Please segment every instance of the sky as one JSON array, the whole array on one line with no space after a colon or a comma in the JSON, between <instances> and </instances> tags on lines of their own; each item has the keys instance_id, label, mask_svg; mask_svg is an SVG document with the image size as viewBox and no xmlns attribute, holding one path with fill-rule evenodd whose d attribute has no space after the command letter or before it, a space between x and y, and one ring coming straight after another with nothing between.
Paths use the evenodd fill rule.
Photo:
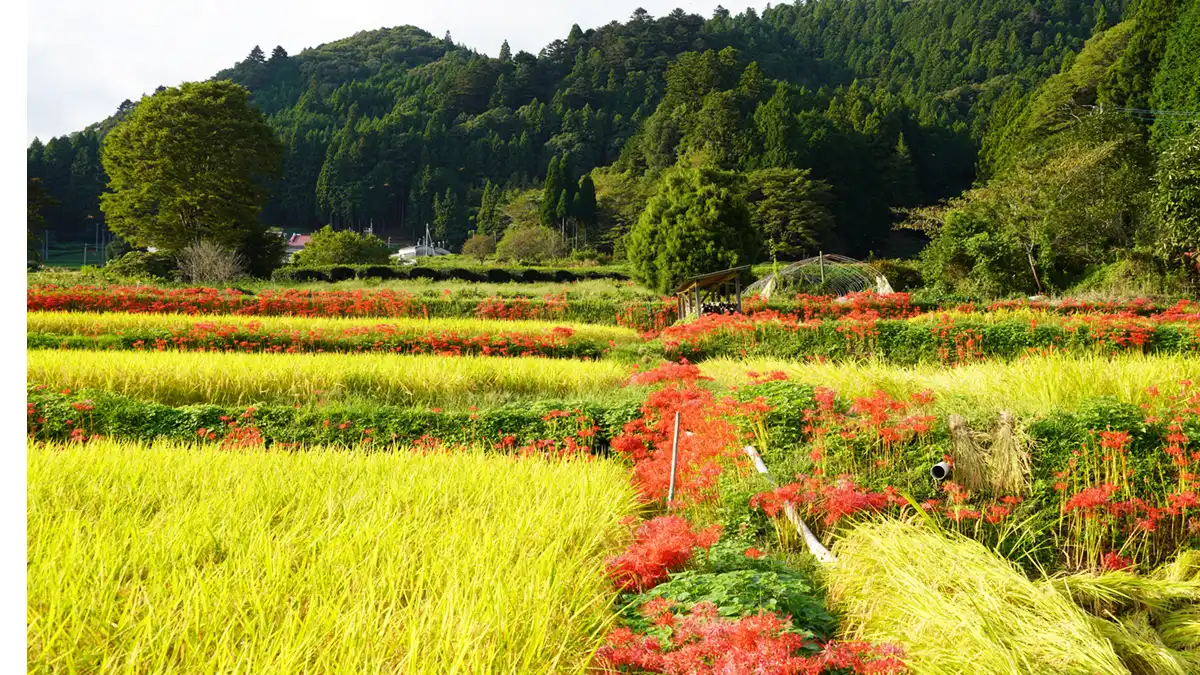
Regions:
<instances>
[{"instance_id":1,"label":"sky","mask_svg":"<svg viewBox=\"0 0 1200 675\"><path fill-rule=\"evenodd\" d=\"M541 3L530 0L332 0L59 0L44 0L28 4L27 141L71 133L110 115L124 99L137 99L161 85L172 86L188 81L203 80L245 58L256 44L267 53L280 44L291 54L365 30L411 24L440 37L448 30L455 42L495 57L506 38L514 53L523 50L535 53L554 39L565 39L573 22L588 30L616 20L625 22L639 6L657 18L676 8L708 18L721 0L563 0ZM735 14L743 9L730 1L728 9ZM748 3L760 11L767 3Z\"/></svg>"}]
</instances>

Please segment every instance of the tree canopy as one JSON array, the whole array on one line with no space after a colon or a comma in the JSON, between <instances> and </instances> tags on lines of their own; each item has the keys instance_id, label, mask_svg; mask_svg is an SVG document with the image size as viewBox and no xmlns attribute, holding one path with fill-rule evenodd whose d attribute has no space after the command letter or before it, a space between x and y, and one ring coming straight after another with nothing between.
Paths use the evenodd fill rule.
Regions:
<instances>
[{"instance_id":1,"label":"tree canopy","mask_svg":"<svg viewBox=\"0 0 1200 675\"><path fill-rule=\"evenodd\" d=\"M692 168L681 166L670 170L660 182L658 191L649 201L638 222L628 235L627 254L636 277L646 285L664 294L688 277L755 262L759 244L750 225L750 214L742 197L738 192L735 175L709 167Z\"/></svg>"},{"instance_id":2,"label":"tree canopy","mask_svg":"<svg viewBox=\"0 0 1200 675\"><path fill-rule=\"evenodd\" d=\"M207 82L166 89L142 100L130 117L115 128L103 142L102 159L111 192L102 195L100 206L112 231L132 245L177 251L196 241L207 240L233 249L243 246L256 225L258 213L267 195L263 180L279 170L280 147L260 111L249 106L247 90L230 82Z\"/></svg>"}]
</instances>

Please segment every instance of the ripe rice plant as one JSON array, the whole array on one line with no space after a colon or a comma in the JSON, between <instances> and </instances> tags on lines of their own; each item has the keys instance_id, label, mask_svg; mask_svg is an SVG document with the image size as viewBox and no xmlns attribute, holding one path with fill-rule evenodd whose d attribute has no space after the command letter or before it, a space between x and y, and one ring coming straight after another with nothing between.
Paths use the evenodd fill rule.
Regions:
<instances>
[{"instance_id":1,"label":"ripe rice plant","mask_svg":"<svg viewBox=\"0 0 1200 675\"><path fill-rule=\"evenodd\" d=\"M31 348L265 352L274 353L324 352L436 354L444 355L537 356L599 358L615 347L640 341L638 335L630 329L587 325L570 326L538 321L502 321L475 319L366 319L267 317L263 320L250 317L225 315L202 319L180 315L149 314L36 312L28 317L27 347Z\"/></svg>"},{"instance_id":2,"label":"ripe rice plant","mask_svg":"<svg viewBox=\"0 0 1200 675\"><path fill-rule=\"evenodd\" d=\"M613 590L603 560L620 549L625 530L619 523L635 506L624 469L604 461L551 462L469 454L220 451L177 444L144 445L102 441L83 445L30 445L28 459L28 669L35 672L471 673L583 673L613 619Z\"/></svg>"},{"instance_id":3,"label":"ripe rice plant","mask_svg":"<svg viewBox=\"0 0 1200 675\"><path fill-rule=\"evenodd\" d=\"M967 412L1009 410L1019 414L1042 413L1051 409L1072 408L1087 399L1104 396L1136 404L1150 403L1151 397L1146 388L1155 386L1164 391L1173 390L1183 378L1200 381L1200 357L1186 354L1149 356L1132 354L1109 358L1093 355L1049 354L1005 362L988 361L949 368L935 364L899 366L878 359L854 363L829 363L765 360L715 359L700 364L701 371L724 385L741 385L753 380L751 373L783 372L792 380L830 388L847 397L869 396L879 389L894 398L907 398L921 391L935 391L934 405L938 412Z\"/></svg>"},{"instance_id":4,"label":"ripe rice plant","mask_svg":"<svg viewBox=\"0 0 1200 675\"><path fill-rule=\"evenodd\" d=\"M1055 590L1030 582L1021 572L977 542L896 520L860 525L847 534L834 548L839 560L829 570L830 595L843 617L843 629L850 639L897 642L905 647L909 668L914 675L964 674L1128 675L1128 671L1087 614Z\"/></svg>"},{"instance_id":5,"label":"ripe rice plant","mask_svg":"<svg viewBox=\"0 0 1200 675\"><path fill-rule=\"evenodd\" d=\"M542 397L569 399L601 394L621 386L628 374L627 367L612 361L579 361L537 358L444 357L423 355L333 354L276 354L121 352L29 350L27 381L57 389L98 389L172 405L207 403L226 405L277 402L304 404L336 400L363 399L386 405L484 406Z\"/></svg>"},{"instance_id":6,"label":"ripe rice plant","mask_svg":"<svg viewBox=\"0 0 1200 675\"><path fill-rule=\"evenodd\" d=\"M571 328L573 339L606 343L610 341L622 344L638 341L639 337L632 329L615 326L524 320L493 320L466 318L396 318L280 317L258 317L234 315L212 315L201 318L187 315L107 312L29 312L26 320L28 332L53 333L61 335L94 335L117 334L138 331L189 332L197 326L216 325L269 334L296 331L335 335L368 333L415 334L452 333L469 337L506 333L539 336L561 327Z\"/></svg>"}]
</instances>

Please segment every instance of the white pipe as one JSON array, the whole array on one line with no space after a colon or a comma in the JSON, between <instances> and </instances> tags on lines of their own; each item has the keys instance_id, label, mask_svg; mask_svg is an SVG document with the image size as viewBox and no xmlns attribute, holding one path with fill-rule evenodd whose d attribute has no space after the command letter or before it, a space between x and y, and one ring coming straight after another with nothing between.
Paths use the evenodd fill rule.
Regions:
<instances>
[{"instance_id":1,"label":"white pipe","mask_svg":"<svg viewBox=\"0 0 1200 675\"><path fill-rule=\"evenodd\" d=\"M785 502L784 507L785 516L791 521L804 540L809 552L821 562L827 564L836 562L836 557L825 547L821 543L806 524L798 515L793 505L789 502ZM768 469L758 452L752 446L748 445L744 449L745 453L752 459L758 472L766 476L771 483L776 484L770 476Z\"/></svg>"}]
</instances>

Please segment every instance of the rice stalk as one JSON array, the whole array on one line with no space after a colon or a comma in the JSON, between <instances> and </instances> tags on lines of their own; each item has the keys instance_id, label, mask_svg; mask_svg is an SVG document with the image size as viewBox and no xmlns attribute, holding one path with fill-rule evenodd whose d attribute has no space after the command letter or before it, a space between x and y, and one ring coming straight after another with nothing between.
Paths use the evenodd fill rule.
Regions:
<instances>
[{"instance_id":1,"label":"rice stalk","mask_svg":"<svg viewBox=\"0 0 1200 675\"><path fill-rule=\"evenodd\" d=\"M1167 647L1152 625L1146 612L1137 612L1121 617L1114 622L1093 616L1093 625L1109 640L1118 656L1133 675L1192 675L1200 670L1200 654L1192 654Z\"/></svg>"},{"instance_id":2,"label":"rice stalk","mask_svg":"<svg viewBox=\"0 0 1200 675\"><path fill-rule=\"evenodd\" d=\"M106 673L376 673L477 675L582 673L615 619L614 596L603 560L622 548L625 529L619 522L637 505L624 468L606 461L544 461L479 454L369 453L315 450L302 453L230 452L182 444L103 441L83 444L29 446L27 660L29 672Z\"/></svg>"},{"instance_id":3,"label":"rice stalk","mask_svg":"<svg viewBox=\"0 0 1200 675\"><path fill-rule=\"evenodd\" d=\"M988 473L992 490L996 494L1021 494L1026 491L1030 472L1029 454L1027 450L1029 446L1029 439L1017 425L1015 415L1009 411L1000 411L998 424L993 436L988 455Z\"/></svg>"},{"instance_id":4,"label":"rice stalk","mask_svg":"<svg viewBox=\"0 0 1200 675\"><path fill-rule=\"evenodd\" d=\"M573 339L624 344L641 341L638 333L630 328L546 320L494 320L470 318L449 318L371 317L367 318L160 314L109 312L29 312L26 319L27 331L63 335L95 335L116 334L134 330L189 331L196 325L234 326L243 330L255 330L262 333L316 332L335 336L345 333L392 331L401 335L420 335L452 333L465 337L504 334L539 336L547 334L556 327L568 327L574 331Z\"/></svg>"},{"instance_id":5,"label":"rice stalk","mask_svg":"<svg viewBox=\"0 0 1200 675\"><path fill-rule=\"evenodd\" d=\"M956 675L967 673L982 675L1129 675L1107 640L1097 632L1088 615L1050 587L1029 581L1018 569L980 544L961 535L940 533L913 523L893 520L856 525L834 548L839 562L829 567L829 592L834 607L843 617L843 638L898 643L907 651L906 660L914 675Z\"/></svg>"},{"instance_id":6,"label":"rice stalk","mask_svg":"<svg viewBox=\"0 0 1200 675\"><path fill-rule=\"evenodd\" d=\"M1178 650L1190 650L1200 652L1200 605L1192 604L1164 615L1158 623L1157 630L1165 646Z\"/></svg>"},{"instance_id":7,"label":"rice stalk","mask_svg":"<svg viewBox=\"0 0 1200 675\"><path fill-rule=\"evenodd\" d=\"M1172 561L1156 569L1152 575L1155 578L1173 581L1200 581L1200 550L1194 549L1183 549Z\"/></svg>"},{"instance_id":8,"label":"rice stalk","mask_svg":"<svg viewBox=\"0 0 1200 675\"><path fill-rule=\"evenodd\" d=\"M1043 581L1083 608L1097 614L1106 613L1118 613L1131 610L1169 611L1180 604L1200 601L1200 581L1177 581L1165 579L1156 579L1123 571L1108 571L1100 574L1085 572L1054 577Z\"/></svg>"},{"instance_id":9,"label":"rice stalk","mask_svg":"<svg viewBox=\"0 0 1200 675\"><path fill-rule=\"evenodd\" d=\"M583 361L529 357L498 358L479 356L448 357L425 355L363 354L306 354L130 352L31 350L27 353L27 381L57 389L104 389L118 394L174 405L205 403L224 405L285 402L302 404L345 399L363 399L389 405L487 405L528 400L540 397L579 398L615 391L628 378L628 367L612 361Z\"/></svg>"},{"instance_id":10,"label":"rice stalk","mask_svg":"<svg viewBox=\"0 0 1200 675\"><path fill-rule=\"evenodd\" d=\"M948 420L951 443L951 454L954 464L952 479L969 490L977 490L989 484L988 455L975 440L965 418L959 415L951 415Z\"/></svg>"}]
</instances>

